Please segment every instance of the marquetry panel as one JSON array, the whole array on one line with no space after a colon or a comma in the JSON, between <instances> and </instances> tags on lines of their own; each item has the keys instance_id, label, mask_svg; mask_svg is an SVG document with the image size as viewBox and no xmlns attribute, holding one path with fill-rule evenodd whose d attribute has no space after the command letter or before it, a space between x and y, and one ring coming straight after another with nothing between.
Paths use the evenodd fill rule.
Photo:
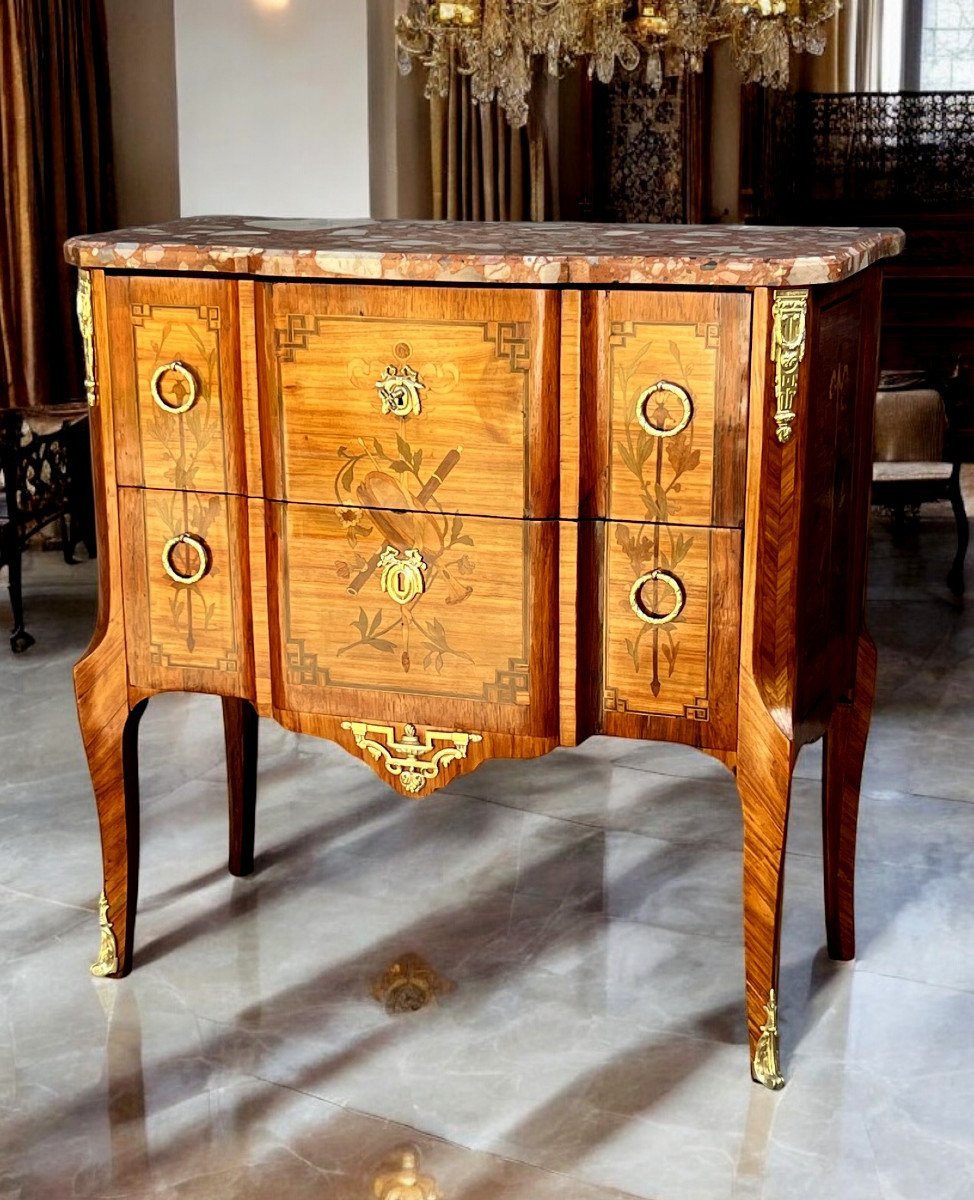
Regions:
<instances>
[{"instance_id":1,"label":"marquetry panel","mask_svg":"<svg viewBox=\"0 0 974 1200\"><path fill-rule=\"evenodd\" d=\"M609 522L605 526L603 597L605 619L603 646L604 712L680 718L692 722L710 722L716 708L736 707L736 652L740 619L740 534L736 531L644 523ZM636 610L660 618L677 610L677 616L664 623L649 623ZM655 572L665 573L635 589L637 582Z\"/></svg>"},{"instance_id":2,"label":"marquetry panel","mask_svg":"<svg viewBox=\"0 0 974 1200\"><path fill-rule=\"evenodd\" d=\"M253 641L250 625L246 502L243 498L195 492L119 489L122 534L125 623L130 683L148 690L191 690L248 696L252 693ZM203 547L205 569L201 579L191 584L176 581L166 572L163 557L168 542L186 533ZM198 551L182 543L171 552L170 563L178 575L192 576L202 564Z\"/></svg>"},{"instance_id":3,"label":"marquetry panel","mask_svg":"<svg viewBox=\"0 0 974 1200\"><path fill-rule=\"evenodd\" d=\"M268 509L276 555L271 565L270 585L278 616L270 622L276 635L275 704L305 712L355 714L419 723L435 719L440 727L534 731L556 716L555 524L317 506L269 504ZM411 577L419 586L405 596L395 588Z\"/></svg>"},{"instance_id":4,"label":"marquetry panel","mask_svg":"<svg viewBox=\"0 0 974 1200\"><path fill-rule=\"evenodd\" d=\"M261 289L268 312L264 320L265 422L269 430L264 463L269 496L303 502L507 516L553 516L557 493L557 390L543 385L544 373L557 370L558 295L524 290L391 288L283 283Z\"/></svg>"},{"instance_id":5,"label":"marquetry panel","mask_svg":"<svg viewBox=\"0 0 974 1200\"><path fill-rule=\"evenodd\" d=\"M745 294L638 292L610 292L601 304L600 352L604 359L602 386L609 392L608 431L594 441L607 455L607 508L598 513L621 519L697 525L739 526L743 515L744 453L750 299Z\"/></svg>"},{"instance_id":6,"label":"marquetry panel","mask_svg":"<svg viewBox=\"0 0 974 1200\"><path fill-rule=\"evenodd\" d=\"M245 493L248 489L243 433L240 345L235 284L227 281L109 276L106 282L110 303L112 388L120 437L116 449L119 482L128 485Z\"/></svg>"}]
</instances>

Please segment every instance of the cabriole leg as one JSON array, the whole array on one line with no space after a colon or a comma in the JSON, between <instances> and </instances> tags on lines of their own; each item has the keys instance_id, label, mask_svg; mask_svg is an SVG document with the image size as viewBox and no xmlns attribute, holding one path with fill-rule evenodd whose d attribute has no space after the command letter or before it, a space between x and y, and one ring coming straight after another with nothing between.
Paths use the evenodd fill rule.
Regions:
<instances>
[{"instance_id":1,"label":"cabriole leg","mask_svg":"<svg viewBox=\"0 0 974 1200\"><path fill-rule=\"evenodd\" d=\"M103 889L100 901L100 944L98 957L91 969L93 975L119 977L130 973L138 889L139 851L139 798L137 740L139 723L147 703L144 699L131 709L125 704L116 709L106 722L95 725L93 715L85 706L79 706L79 715L99 819L103 861Z\"/></svg>"},{"instance_id":2,"label":"cabriole leg","mask_svg":"<svg viewBox=\"0 0 974 1200\"><path fill-rule=\"evenodd\" d=\"M254 864L257 752L258 748L258 715L249 701L232 697L223 697L223 710L227 767L229 823L229 872L237 877L252 873Z\"/></svg>"},{"instance_id":3,"label":"cabriole leg","mask_svg":"<svg viewBox=\"0 0 974 1200\"><path fill-rule=\"evenodd\" d=\"M855 956L854 878L859 797L866 743L875 693L877 659L875 646L868 634L863 631L858 644L856 678L851 702L837 706L825 735L823 761L823 836L825 907L828 951L832 959L849 960Z\"/></svg>"},{"instance_id":4,"label":"cabriole leg","mask_svg":"<svg viewBox=\"0 0 974 1200\"><path fill-rule=\"evenodd\" d=\"M763 709L750 713L748 737L739 744L737 784L742 806L744 835L744 864L743 871L746 1004L752 1078L773 1090L785 1083L780 1071L777 1019L777 998L786 834L794 758L793 746Z\"/></svg>"}]
</instances>

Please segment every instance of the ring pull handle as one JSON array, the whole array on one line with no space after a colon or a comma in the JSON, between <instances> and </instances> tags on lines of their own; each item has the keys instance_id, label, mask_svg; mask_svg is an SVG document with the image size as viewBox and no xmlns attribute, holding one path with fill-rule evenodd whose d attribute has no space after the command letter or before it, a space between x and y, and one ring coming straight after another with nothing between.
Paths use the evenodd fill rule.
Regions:
<instances>
[{"instance_id":1,"label":"ring pull handle","mask_svg":"<svg viewBox=\"0 0 974 1200\"><path fill-rule=\"evenodd\" d=\"M201 540L187 533L183 533L167 541L162 553L162 564L167 574L174 582L184 585L191 585L200 581L210 568L210 558L208 549ZM198 564L196 570L188 574L181 572L174 563L174 553L181 544L187 547L197 556Z\"/></svg>"},{"instance_id":2,"label":"ring pull handle","mask_svg":"<svg viewBox=\"0 0 974 1200\"><path fill-rule=\"evenodd\" d=\"M187 412L195 404L199 394L199 384L193 371L182 362L175 360L159 367L154 373L150 382L150 390L153 400L160 409L169 414L179 414ZM185 389L185 399L175 405L168 402L162 395L161 384L164 377L169 373L173 373L180 377L181 383L177 386Z\"/></svg>"},{"instance_id":3,"label":"ring pull handle","mask_svg":"<svg viewBox=\"0 0 974 1200\"><path fill-rule=\"evenodd\" d=\"M652 436L662 438L675 436L688 426L693 416L693 406L689 393L683 388L676 384L666 380L659 380L641 393L636 402L636 416L643 429ZM678 400L682 408L681 416L674 426L666 429L655 424L649 418L649 404L661 392L670 394Z\"/></svg>"},{"instance_id":4,"label":"ring pull handle","mask_svg":"<svg viewBox=\"0 0 974 1200\"><path fill-rule=\"evenodd\" d=\"M674 621L682 612L686 602L686 592L682 583L676 576L665 570L655 569L638 578L631 587L629 599L630 605L634 613L642 620L651 625L662 625ZM663 583L672 590L675 599L670 612L660 613L648 608L643 599L643 591L646 586L655 582Z\"/></svg>"}]
</instances>

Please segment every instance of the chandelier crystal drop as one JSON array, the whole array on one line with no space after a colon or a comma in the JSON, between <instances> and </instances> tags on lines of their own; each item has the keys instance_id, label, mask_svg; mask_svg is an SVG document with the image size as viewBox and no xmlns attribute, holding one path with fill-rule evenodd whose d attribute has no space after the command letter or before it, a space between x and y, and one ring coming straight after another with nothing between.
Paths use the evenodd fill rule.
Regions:
<instances>
[{"instance_id":1,"label":"chandelier crystal drop","mask_svg":"<svg viewBox=\"0 0 974 1200\"><path fill-rule=\"evenodd\" d=\"M826 24L840 8L837 0L542 0L411 0L396 24L399 70L407 75L418 58L427 69L426 96L447 97L453 72L470 77L472 98L479 103L496 99L514 127L527 123L528 100L536 64L542 61L549 75L557 77L576 62L584 62L589 75L607 84L619 69L631 73L644 63L647 83L656 90L662 88L664 76L702 70L707 49L717 41L729 40L742 79L781 89L788 85L790 52L823 53Z\"/></svg>"}]
</instances>

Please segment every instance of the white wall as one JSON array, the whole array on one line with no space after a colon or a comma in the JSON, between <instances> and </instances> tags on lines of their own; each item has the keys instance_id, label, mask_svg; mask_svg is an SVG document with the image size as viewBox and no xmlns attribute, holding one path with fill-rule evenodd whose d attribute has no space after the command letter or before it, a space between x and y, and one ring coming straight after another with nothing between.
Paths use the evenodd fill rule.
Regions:
<instances>
[{"instance_id":1,"label":"white wall","mask_svg":"<svg viewBox=\"0 0 974 1200\"><path fill-rule=\"evenodd\" d=\"M359 217L369 215L368 62L366 4L361 0L174 0L178 112L180 205L182 214L243 213L283 217Z\"/></svg>"}]
</instances>

